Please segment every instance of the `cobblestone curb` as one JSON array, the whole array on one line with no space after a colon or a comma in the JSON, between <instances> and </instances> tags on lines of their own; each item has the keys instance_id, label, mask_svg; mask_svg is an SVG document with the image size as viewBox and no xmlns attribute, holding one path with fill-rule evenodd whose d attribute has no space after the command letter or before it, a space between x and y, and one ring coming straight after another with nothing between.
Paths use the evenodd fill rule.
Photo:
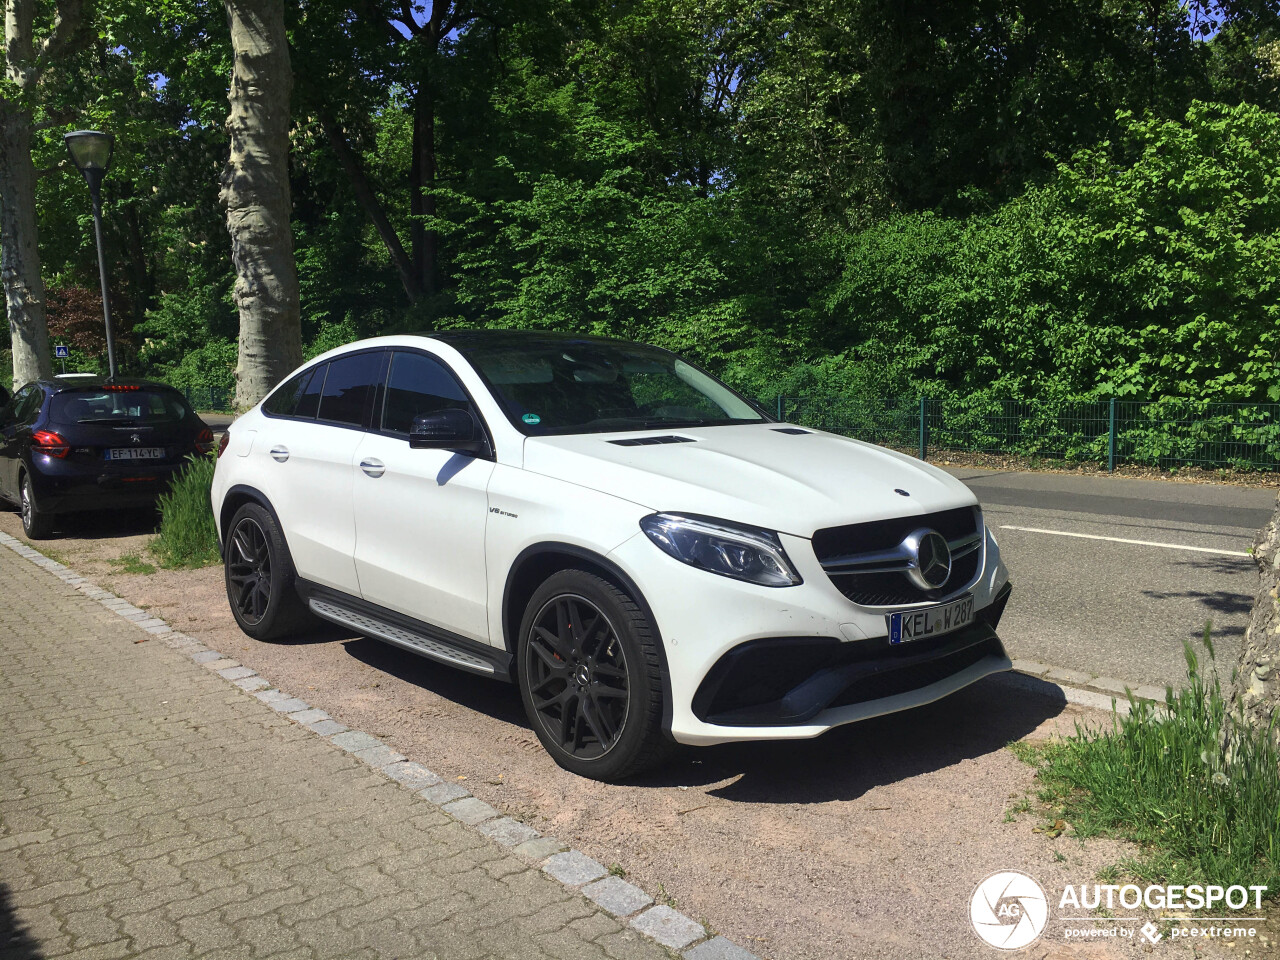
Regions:
<instances>
[{"instance_id":1,"label":"cobblestone curb","mask_svg":"<svg viewBox=\"0 0 1280 960\"><path fill-rule=\"evenodd\" d=\"M704 926L666 905L658 904L638 887L610 874L602 864L521 822L505 816L458 785L399 754L368 733L350 729L300 698L275 688L268 680L192 637L182 633L10 535L0 532L0 543L140 628L136 644L158 637L237 688L342 749L501 846L505 847L645 937L687 960L755 960L759 958L721 936L710 936Z\"/></svg>"}]
</instances>

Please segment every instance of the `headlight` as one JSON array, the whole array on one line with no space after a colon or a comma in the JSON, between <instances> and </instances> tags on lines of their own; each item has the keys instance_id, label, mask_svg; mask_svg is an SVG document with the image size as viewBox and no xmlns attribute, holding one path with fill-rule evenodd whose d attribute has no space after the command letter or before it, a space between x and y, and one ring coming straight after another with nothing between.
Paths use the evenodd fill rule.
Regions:
<instances>
[{"instance_id":1,"label":"headlight","mask_svg":"<svg viewBox=\"0 0 1280 960\"><path fill-rule=\"evenodd\" d=\"M666 553L685 563L717 574L766 586L779 587L800 584L802 580L790 563L775 533L762 530L732 526L719 522L670 514L653 514L642 519L639 524L649 538Z\"/></svg>"}]
</instances>

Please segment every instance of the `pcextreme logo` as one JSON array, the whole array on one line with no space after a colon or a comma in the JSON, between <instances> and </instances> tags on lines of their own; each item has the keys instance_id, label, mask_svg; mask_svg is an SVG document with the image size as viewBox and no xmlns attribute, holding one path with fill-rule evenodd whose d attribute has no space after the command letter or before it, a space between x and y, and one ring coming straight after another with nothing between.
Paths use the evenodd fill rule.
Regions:
<instances>
[{"instance_id":1,"label":"pcextreme logo","mask_svg":"<svg viewBox=\"0 0 1280 960\"><path fill-rule=\"evenodd\" d=\"M1034 943L1042 934L1048 921L1049 911L1048 901L1044 891L1036 881L1026 874L1014 871L1003 871L992 874L979 883L972 896L970 904L970 920L977 935L989 945L1004 950L1017 950Z\"/></svg>"}]
</instances>

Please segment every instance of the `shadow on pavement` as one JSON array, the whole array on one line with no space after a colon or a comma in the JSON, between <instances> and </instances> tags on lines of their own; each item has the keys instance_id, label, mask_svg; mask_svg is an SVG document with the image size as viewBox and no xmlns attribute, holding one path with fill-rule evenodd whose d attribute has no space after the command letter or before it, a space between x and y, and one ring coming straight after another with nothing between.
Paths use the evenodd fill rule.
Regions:
<instances>
[{"instance_id":1,"label":"shadow on pavement","mask_svg":"<svg viewBox=\"0 0 1280 960\"><path fill-rule=\"evenodd\" d=\"M343 645L352 657L370 666L467 708L502 721L529 729L516 686L459 670L377 640L355 637Z\"/></svg>"},{"instance_id":2,"label":"shadow on pavement","mask_svg":"<svg viewBox=\"0 0 1280 960\"><path fill-rule=\"evenodd\" d=\"M15 915L12 905L8 886L0 881L0 956L8 960L41 960L43 955L35 941L30 937Z\"/></svg>"},{"instance_id":3,"label":"shadow on pavement","mask_svg":"<svg viewBox=\"0 0 1280 960\"><path fill-rule=\"evenodd\" d=\"M856 799L874 788L938 770L997 751L1036 730L1043 722L1061 713L1067 704L1056 686L1039 682L1015 687L994 676L927 706L839 727L816 739L733 744L688 751L669 766L636 782L641 785L659 786L708 784L735 777L731 784L710 790L710 794L730 801L756 803L806 803Z\"/></svg>"},{"instance_id":4,"label":"shadow on pavement","mask_svg":"<svg viewBox=\"0 0 1280 960\"><path fill-rule=\"evenodd\" d=\"M938 702L921 708L840 727L815 740L767 741L702 748L684 748L664 767L628 782L637 787L703 786L736 777L735 783L709 792L726 800L759 803L803 803L856 798L874 787L948 767L1004 748L1008 743L1026 736L1066 707L1058 687L1025 677L1018 688L998 678L989 678ZM363 663L479 713L525 729L530 729L515 686L464 673L374 640L358 638L345 643L346 652Z\"/></svg>"},{"instance_id":5,"label":"shadow on pavement","mask_svg":"<svg viewBox=\"0 0 1280 960\"><path fill-rule=\"evenodd\" d=\"M55 517L55 533L48 540L53 541L64 539L108 540L157 533L159 520L157 512L149 508L123 510L95 511L62 515Z\"/></svg>"}]
</instances>

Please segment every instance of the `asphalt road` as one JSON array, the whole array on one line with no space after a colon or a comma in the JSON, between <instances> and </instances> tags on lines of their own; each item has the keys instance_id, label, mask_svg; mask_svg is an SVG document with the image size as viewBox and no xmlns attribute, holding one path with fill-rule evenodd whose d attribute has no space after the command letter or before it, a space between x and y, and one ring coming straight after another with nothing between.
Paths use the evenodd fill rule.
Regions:
<instances>
[{"instance_id":1,"label":"asphalt road","mask_svg":"<svg viewBox=\"0 0 1280 960\"><path fill-rule=\"evenodd\" d=\"M1185 677L1184 641L1193 640L1198 653L1206 621L1212 622L1211 634L1224 681L1235 664L1257 583L1253 561L1247 554L1255 535L1275 510L1276 489L1055 474L952 469L978 495L1010 571L1015 590L1000 631L1012 656L1138 683L1176 684Z\"/></svg>"}]
</instances>

